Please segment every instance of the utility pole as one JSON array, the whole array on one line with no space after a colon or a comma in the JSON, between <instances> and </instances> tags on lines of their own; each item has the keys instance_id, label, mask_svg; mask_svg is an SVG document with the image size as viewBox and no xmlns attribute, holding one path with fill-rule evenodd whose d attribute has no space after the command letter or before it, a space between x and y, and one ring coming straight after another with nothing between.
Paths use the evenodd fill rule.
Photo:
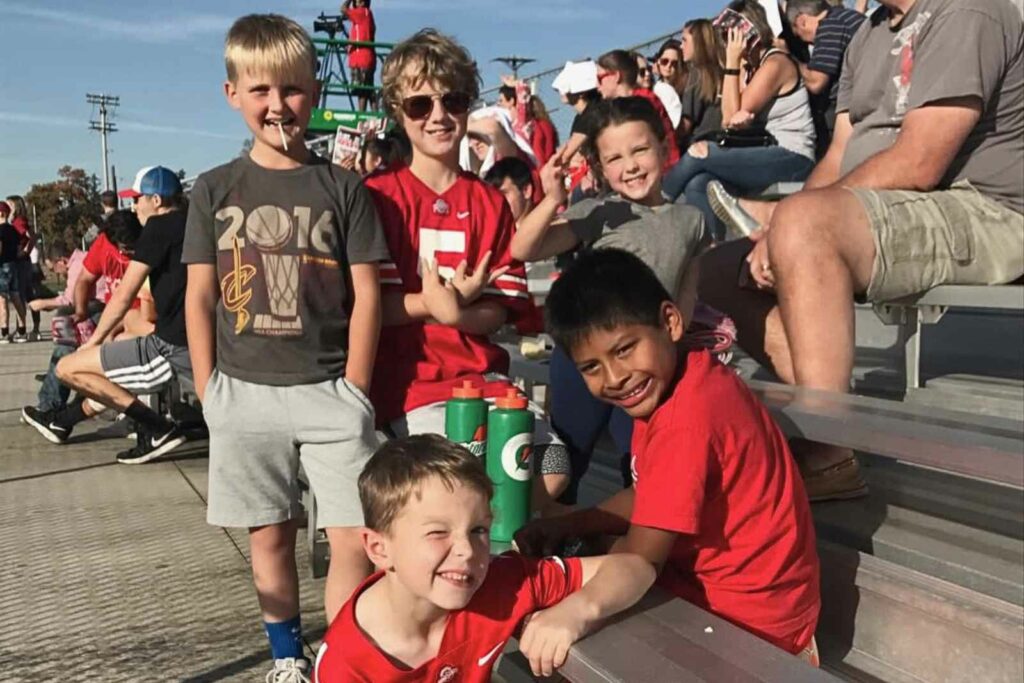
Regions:
<instances>
[{"instance_id":1,"label":"utility pole","mask_svg":"<svg viewBox=\"0 0 1024 683\"><path fill-rule=\"evenodd\" d=\"M119 106L119 97L102 94L87 94L87 102L99 106L100 121L90 120L90 130L99 131L101 136L101 144L104 186L104 191L110 190L110 167L108 161L108 148L107 139L108 133L117 132L116 124L109 122L108 116L115 107Z\"/></svg>"},{"instance_id":2,"label":"utility pole","mask_svg":"<svg viewBox=\"0 0 1024 683\"><path fill-rule=\"evenodd\" d=\"M513 72L513 77L518 81L518 69L527 64L536 61L535 59L531 58L523 57L516 55L511 55L504 57L500 57L490 60L493 62L499 62L504 64L510 68Z\"/></svg>"}]
</instances>

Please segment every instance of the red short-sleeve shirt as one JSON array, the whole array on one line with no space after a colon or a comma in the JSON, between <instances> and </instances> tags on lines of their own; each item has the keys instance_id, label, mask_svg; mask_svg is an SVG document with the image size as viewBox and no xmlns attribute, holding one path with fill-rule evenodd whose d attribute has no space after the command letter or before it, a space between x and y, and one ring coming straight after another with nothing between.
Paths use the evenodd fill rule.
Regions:
<instances>
[{"instance_id":1,"label":"red short-sleeve shirt","mask_svg":"<svg viewBox=\"0 0 1024 683\"><path fill-rule=\"evenodd\" d=\"M527 614L552 606L580 588L582 576L579 560L575 558L530 559L510 552L493 559L485 580L465 608L451 613L437 655L415 669L400 668L368 638L356 622L355 605L362 593L383 576L382 572L374 573L356 590L328 629L314 665L314 683L483 683L491 680L492 669L508 640Z\"/></svg>"},{"instance_id":2,"label":"red short-sleeve shirt","mask_svg":"<svg viewBox=\"0 0 1024 683\"><path fill-rule=\"evenodd\" d=\"M807 495L783 435L767 411L734 373L714 360L706 350L687 354L685 372L669 397L647 420L636 420L632 443L635 499L631 523L680 533L658 583L677 595L719 615L795 654L805 648L813 635L820 607L819 570L814 531Z\"/></svg>"},{"instance_id":3,"label":"red short-sleeve shirt","mask_svg":"<svg viewBox=\"0 0 1024 683\"><path fill-rule=\"evenodd\" d=\"M510 209L501 193L471 174L463 173L449 189L439 195L420 180L404 165L373 175L366 179L383 226L392 261L380 264L381 292L421 293L420 259L435 259L441 277L451 277L462 260L466 260L472 270L488 250L492 253L489 270L508 265L510 269L485 290L483 298L498 302L508 310L512 321L531 313L533 306L528 291L524 264L512 259L509 249L515 228ZM509 355L486 336L466 333L450 326L420 323L382 328L371 394L379 422L385 423L421 406L449 399L453 388L468 380L483 388L487 397L505 395L507 381L485 381L484 373L508 373Z\"/></svg>"},{"instance_id":4,"label":"red short-sleeve shirt","mask_svg":"<svg viewBox=\"0 0 1024 683\"><path fill-rule=\"evenodd\" d=\"M90 247L83 262L83 267L93 275L104 280L106 285L105 303L109 302L114 292L120 284L130 262L130 257L126 254L121 252L102 232ZM132 308L138 308L140 303L137 297L133 302Z\"/></svg>"}]
</instances>

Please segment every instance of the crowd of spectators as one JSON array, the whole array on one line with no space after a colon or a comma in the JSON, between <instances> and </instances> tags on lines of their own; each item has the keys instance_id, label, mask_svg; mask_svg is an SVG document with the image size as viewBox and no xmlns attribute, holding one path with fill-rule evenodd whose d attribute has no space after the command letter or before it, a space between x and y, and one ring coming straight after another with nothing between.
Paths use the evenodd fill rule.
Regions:
<instances>
[{"instance_id":1,"label":"crowd of spectators","mask_svg":"<svg viewBox=\"0 0 1024 683\"><path fill-rule=\"evenodd\" d=\"M852 451L798 440L787 445L766 414L710 355L684 343L701 306L734 321L738 344L785 382L834 392L848 392L854 357L853 301L885 301L949 283L1004 284L1024 275L1024 40L1019 9L1010 0L883 0L871 11L824 0L732 1L715 17L690 20L653 55L613 49L590 61L569 62L552 84L562 103L575 112L568 138L562 142L538 93L528 83L507 78L493 104L472 107L478 95L476 65L461 46L429 29L406 41L384 65L382 105L398 123L395 130L368 136L359 154L343 163L362 179L309 159L300 145L305 127L291 129L247 99L239 83L254 75L233 70L248 48L228 48L229 99L239 105L257 140L252 154L201 176L189 207L177 177L164 167L143 168L125 195L135 211L117 210L116 197L106 196L98 233L86 250L70 254L65 292L49 299L32 293L34 237L19 196L0 203L0 343L37 338L40 311L55 311L56 346L36 406L25 406L23 419L54 443L65 443L78 423L108 409L127 415L136 426L137 444L117 460L136 465L170 453L186 439L180 423L138 398L194 375L198 398L228 394L259 411L315 378L331 386L305 400L311 425L331 405L398 437L442 430L443 403L453 387L468 379L490 398L507 390L507 358L488 336L506 324L529 329L531 322L524 263L559 258L571 266L553 292L549 322L557 342L551 364L551 415L536 411L537 513L553 518L571 503L600 432L609 429L621 454L629 508L609 530L582 512L529 527L525 540L561 538L580 528L625 533L624 549L669 572L684 569L671 586L791 653L816 662L817 568L806 502L866 495ZM655 501L677 483L656 480L655 458L669 458L664 434L697 441L735 475L719 483L724 498L752 471L764 474L764 491L777 491L791 547L787 558L722 550L730 539L698 535L704 482L658 459L692 487L695 509L670 513ZM250 527L254 561L273 575L294 551L291 488L266 473L280 516L254 512L254 494L237 483L252 474L227 457L279 443L268 437L257 445L216 405L218 481L211 483L211 523ZM328 504L335 572L328 580L328 610L332 618L365 574L366 559L351 531L352 503ZM255 578L271 646L281 667L307 672L293 651L298 594L258 574ZM710 604L714 591L733 592L712 561L762 564L764 582L743 599ZM354 40L374 40L370 0L345 0ZM355 85L372 87L377 58L364 46L349 53ZM324 465L322 447L303 460L312 474L355 493L354 479ZM279 226L305 215L301 268L296 253L280 251L293 232ZM339 207L362 220L342 228L347 256L338 258L333 232ZM754 445L713 450L739 420ZM308 45L301 29L280 18L267 20L303 51ZM761 201L761 192L779 182L799 187L781 201ZM715 386L722 410L694 410L691 403ZM259 195L240 199L222 188L248 177L245 191ZM764 593L777 590L785 598L761 614ZM311 293L311 269L335 270ZM694 562L687 542L705 543ZM265 367L265 356L283 362L283 369ZM603 510L621 514L624 497ZM694 597L694 575L708 593Z\"/></svg>"}]
</instances>

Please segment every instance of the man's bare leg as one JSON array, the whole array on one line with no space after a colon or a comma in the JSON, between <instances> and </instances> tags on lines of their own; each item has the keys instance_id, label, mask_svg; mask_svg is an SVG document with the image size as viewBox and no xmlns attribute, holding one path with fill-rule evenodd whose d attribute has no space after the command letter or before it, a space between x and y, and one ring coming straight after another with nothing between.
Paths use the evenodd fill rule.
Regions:
<instances>
[{"instance_id":1,"label":"man's bare leg","mask_svg":"<svg viewBox=\"0 0 1024 683\"><path fill-rule=\"evenodd\" d=\"M125 413L137 398L130 392L109 380L103 371L100 357L101 347L95 346L79 350L61 359L56 368L58 378L66 385L83 395L119 412ZM88 417L94 415L87 402L82 408Z\"/></svg>"},{"instance_id":2,"label":"man's bare leg","mask_svg":"<svg viewBox=\"0 0 1024 683\"><path fill-rule=\"evenodd\" d=\"M780 312L791 354L795 381L802 386L836 392L849 392L854 357L855 341L853 293L865 291L870 280L875 254L874 240L864 209L852 193L843 189L822 189L798 194L781 202L774 213L768 236L769 261L775 280ZM808 442L794 443L794 452L803 469L809 495L814 499L860 495L866 491L849 449Z\"/></svg>"},{"instance_id":3,"label":"man's bare leg","mask_svg":"<svg viewBox=\"0 0 1024 683\"><path fill-rule=\"evenodd\" d=\"M875 254L873 236L864 209L852 193L843 189L822 189L797 194L781 202L774 213L768 236L769 262L775 278L779 306L791 353L796 382L802 386L838 392L848 392L852 372L854 351L854 293L865 291L870 280Z\"/></svg>"},{"instance_id":4,"label":"man's bare leg","mask_svg":"<svg viewBox=\"0 0 1024 683\"><path fill-rule=\"evenodd\" d=\"M739 204L742 209L757 221L761 226L769 225L775 208L779 203L775 201L765 201L743 198L739 198Z\"/></svg>"}]
</instances>

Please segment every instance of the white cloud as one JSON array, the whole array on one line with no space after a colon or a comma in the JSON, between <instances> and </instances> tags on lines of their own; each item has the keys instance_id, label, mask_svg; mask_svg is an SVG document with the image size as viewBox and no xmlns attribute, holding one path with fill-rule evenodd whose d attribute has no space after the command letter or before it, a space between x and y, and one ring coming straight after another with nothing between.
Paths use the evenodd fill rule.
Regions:
<instances>
[{"instance_id":1,"label":"white cloud","mask_svg":"<svg viewBox=\"0 0 1024 683\"><path fill-rule=\"evenodd\" d=\"M195 36L224 33L231 24L234 18L209 14L190 14L178 16L154 17L147 15L132 19L87 14L77 10L60 10L26 4L0 1L0 14L57 23L93 32L115 35L140 42L165 43L186 41Z\"/></svg>"},{"instance_id":2,"label":"white cloud","mask_svg":"<svg viewBox=\"0 0 1024 683\"><path fill-rule=\"evenodd\" d=\"M230 140L241 140L243 136L187 127L155 124L117 118L114 122L119 130L147 133L166 134L201 137ZM32 126L60 127L65 128L79 128L86 132L89 128L89 120L85 117L80 119L62 116L54 116L49 114L7 111L0 111L0 123L20 124Z\"/></svg>"}]
</instances>

